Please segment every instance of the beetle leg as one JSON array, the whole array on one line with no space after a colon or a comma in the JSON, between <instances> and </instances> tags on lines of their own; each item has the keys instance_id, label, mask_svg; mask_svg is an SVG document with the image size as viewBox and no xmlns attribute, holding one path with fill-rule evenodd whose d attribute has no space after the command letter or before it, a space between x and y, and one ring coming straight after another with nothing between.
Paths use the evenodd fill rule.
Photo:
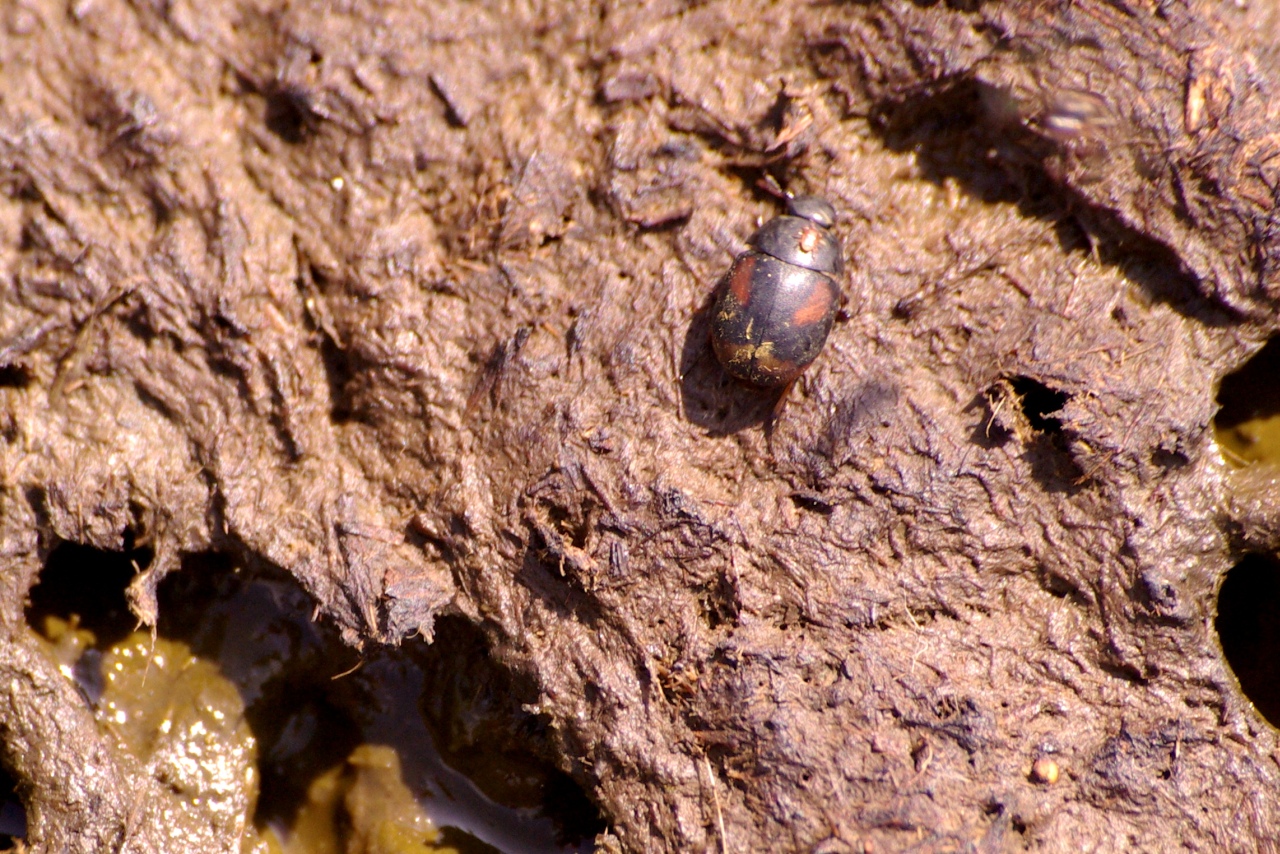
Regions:
<instances>
[{"instance_id":1,"label":"beetle leg","mask_svg":"<svg viewBox=\"0 0 1280 854\"><path fill-rule=\"evenodd\" d=\"M767 436L771 434L775 423L781 414L789 397L791 391L800 377L796 377L791 380L781 389L769 415L766 420L765 428Z\"/></svg>"}]
</instances>

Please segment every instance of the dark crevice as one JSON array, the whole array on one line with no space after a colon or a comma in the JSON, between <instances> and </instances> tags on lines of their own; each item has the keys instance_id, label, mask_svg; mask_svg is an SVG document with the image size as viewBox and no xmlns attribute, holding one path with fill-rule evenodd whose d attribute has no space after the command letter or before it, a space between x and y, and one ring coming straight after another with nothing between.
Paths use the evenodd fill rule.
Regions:
<instances>
[{"instance_id":1,"label":"dark crevice","mask_svg":"<svg viewBox=\"0 0 1280 854\"><path fill-rule=\"evenodd\" d=\"M321 124L321 117L315 108L308 92L297 86L281 85L267 92L264 120L266 127L280 139L292 145L302 144L315 134Z\"/></svg>"},{"instance_id":2,"label":"dark crevice","mask_svg":"<svg viewBox=\"0 0 1280 854\"><path fill-rule=\"evenodd\" d=\"M1222 379L1217 397L1220 409L1215 419L1215 426L1219 431L1232 429L1248 421L1263 419L1280 414L1280 383L1275 382L1280 373L1280 338L1271 338L1242 368Z\"/></svg>"},{"instance_id":3,"label":"dark crevice","mask_svg":"<svg viewBox=\"0 0 1280 854\"><path fill-rule=\"evenodd\" d=\"M423 785L450 804L451 846L466 854L491 850L489 843L526 834L530 846L552 850L587 842L607 826L580 785L556 765L551 732L544 717L526 710L539 699L536 685L492 661L483 632L464 619L448 616L436 622L434 643L407 643L398 650L354 651L330 628L310 620L311 600L293 580L279 571L239 572L225 555L195 555L160 585L160 635L184 640L196 653L220 663L224 673L238 685L246 702L246 718L259 745L261 790L255 822L260 826L290 827L311 798L310 789L316 778L344 765L362 743L393 746L400 758L402 778L412 789Z\"/></svg>"},{"instance_id":4,"label":"dark crevice","mask_svg":"<svg viewBox=\"0 0 1280 854\"><path fill-rule=\"evenodd\" d=\"M792 493L790 497L793 503L797 508L809 511L824 516L832 515L838 504L833 500L814 492L796 492Z\"/></svg>"},{"instance_id":5,"label":"dark crevice","mask_svg":"<svg viewBox=\"0 0 1280 854\"><path fill-rule=\"evenodd\" d=\"M30 372L20 365L0 365L0 388L10 388L21 389L25 388L30 384L31 378Z\"/></svg>"},{"instance_id":6,"label":"dark crevice","mask_svg":"<svg viewBox=\"0 0 1280 854\"><path fill-rule=\"evenodd\" d=\"M340 349L327 335L320 341L320 354L329 388L330 410L330 417L335 424L344 424L357 420L352 404L349 387L356 374L349 353Z\"/></svg>"},{"instance_id":7,"label":"dark crevice","mask_svg":"<svg viewBox=\"0 0 1280 854\"><path fill-rule=\"evenodd\" d=\"M1062 431L1062 421L1053 415L1064 407L1071 396L1065 392L1054 389L1035 379L1027 376L1015 376L1010 380L1010 384L1020 401L1021 410L1032 428L1039 431L1056 434Z\"/></svg>"},{"instance_id":8,"label":"dark crevice","mask_svg":"<svg viewBox=\"0 0 1280 854\"><path fill-rule=\"evenodd\" d=\"M1191 458L1185 453L1179 450L1170 450L1162 448L1157 448L1152 451L1150 459L1153 465L1165 469L1175 469L1184 467L1191 462Z\"/></svg>"},{"instance_id":9,"label":"dark crevice","mask_svg":"<svg viewBox=\"0 0 1280 854\"><path fill-rule=\"evenodd\" d=\"M128 332L148 346L152 344L157 338L157 332L152 326L147 310L140 305L124 313L122 319L124 325ZM167 336L170 343L175 352L181 352L185 345L178 336Z\"/></svg>"},{"instance_id":10,"label":"dark crevice","mask_svg":"<svg viewBox=\"0 0 1280 854\"><path fill-rule=\"evenodd\" d=\"M17 847L17 841L26 837L26 810L18 794L16 781L6 769L0 766L0 851L9 851L22 850Z\"/></svg>"},{"instance_id":11,"label":"dark crevice","mask_svg":"<svg viewBox=\"0 0 1280 854\"><path fill-rule=\"evenodd\" d=\"M46 618L53 616L94 632L98 648L106 648L120 641L137 627L137 618L129 611L126 589L138 569L145 569L152 559L150 549L138 549L114 552L73 543L61 543L51 552L40 574L39 581L31 591L26 612L28 624L40 632Z\"/></svg>"},{"instance_id":12,"label":"dark crevice","mask_svg":"<svg viewBox=\"0 0 1280 854\"><path fill-rule=\"evenodd\" d=\"M298 276L295 281L303 305L307 307L307 325L324 370L328 391L331 422L339 425L362 421L355 400L362 366L358 356L342 344L329 316L324 294L332 287L327 276L300 255Z\"/></svg>"},{"instance_id":13,"label":"dark crevice","mask_svg":"<svg viewBox=\"0 0 1280 854\"><path fill-rule=\"evenodd\" d=\"M608 826L582 786L591 780L585 768L563 765L547 718L529 710L539 699L538 685L493 661L483 632L462 618L446 617L437 622L434 643L406 643L397 650L355 650L343 643L336 630L312 619L314 602L291 577L275 569L245 569L225 554L190 554L158 587L159 617L155 638L178 642L213 665L236 687L244 704L244 718L256 741L260 787L255 824L294 833L314 833L295 824L304 809L315 809L313 786L321 777L345 786L362 773L357 751L378 745L390 747L399 758L401 779L418 798L447 800L449 811L440 822L453 826L444 837L460 852L580 850ZM115 552L64 542L53 549L30 596L27 620L50 641L68 631L52 620L92 633L89 649L73 664L74 677L92 703L105 688L104 655L118 643L127 647L139 624L127 605L125 590L139 568L147 567L153 555L126 536L123 551ZM25 832L24 811L11 782L0 768L0 851ZM136 698L142 705L187 702L163 694ZM158 676L148 691L165 691L165 680ZM202 689L215 697L220 689L212 682ZM341 823L346 808L338 805L334 816Z\"/></svg>"},{"instance_id":14,"label":"dark crevice","mask_svg":"<svg viewBox=\"0 0 1280 854\"><path fill-rule=\"evenodd\" d=\"M1036 572L1042 589L1054 596L1061 599L1067 599L1080 607L1089 607L1091 603L1090 599L1081 588L1076 581L1052 569L1043 566Z\"/></svg>"},{"instance_id":15,"label":"dark crevice","mask_svg":"<svg viewBox=\"0 0 1280 854\"><path fill-rule=\"evenodd\" d=\"M527 710L538 701L538 690L533 681L501 666L491 657L486 639L480 628L460 618L445 617L437 622L435 640L420 658L429 689L423 693L423 710L434 732L437 748L451 767L466 771L477 787L495 802L537 809L556 824L558 845L574 845L589 842L607 826L582 787L568 774L553 765L552 733L546 717Z\"/></svg>"},{"instance_id":16,"label":"dark crevice","mask_svg":"<svg viewBox=\"0 0 1280 854\"><path fill-rule=\"evenodd\" d=\"M955 180L974 197L988 203L1013 203L1024 216L1043 220L1053 225L1063 252L1085 252L1120 270L1154 299L1209 326L1227 326L1239 321L1238 312L1203 293L1194 274L1187 268L1174 249L1124 223L1117 213L1097 206L1069 186L1053 180L1045 161L1056 155L1063 143L1050 133L1036 134L1007 110L1007 96L969 78L920 99L882 105L874 120L890 150L915 152L924 177L932 181Z\"/></svg>"},{"instance_id":17,"label":"dark crevice","mask_svg":"<svg viewBox=\"0 0 1280 854\"><path fill-rule=\"evenodd\" d=\"M350 424L354 421L360 421L352 397L352 385L358 374L357 368L353 363L352 354L340 347L329 335L320 335L320 364L324 366L325 379L329 386L329 418L335 424Z\"/></svg>"},{"instance_id":18,"label":"dark crevice","mask_svg":"<svg viewBox=\"0 0 1280 854\"><path fill-rule=\"evenodd\" d=\"M981 447L991 449L1015 438L1023 445L1023 459L1030 465L1032 475L1046 491L1073 494L1081 489L1085 478L1084 473L1071 454L1070 445L1072 438L1058 415L1070 400L1071 395L1025 374L998 379L981 397L986 416L974 428L970 438Z\"/></svg>"},{"instance_id":19,"label":"dark crevice","mask_svg":"<svg viewBox=\"0 0 1280 854\"><path fill-rule=\"evenodd\" d=\"M1100 669L1109 676L1137 686L1146 686L1149 681L1148 676L1141 671L1138 666L1123 659L1123 652L1109 645L1105 652L1110 656L1111 660L1101 662Z\"/></svg>"},{"instance_id":20,"label":"dark crevice","mask_svg":"<svg viewBox=\"0 0 1280 854\"><path fill-rule=\"evenodd\" d=\"M569 545L577 549L584 548L591 530L590 521L590 513L576 508L567 508L558 504L547 504L547 513L556 530L569 541Z\"/></svg>"},{"instance_id":21,"label":"dark crevice","mask_svg":"<svg viewBox=\"0 0 1280 854\"><path fill-rule=\"evenodd\" d=\"M1248 555L1229 571L1219 591L1215 624L1223 652L1245 695L1272 725L1280 726L1280 560L1260 555Z\"/></svg>"}]
</instances>

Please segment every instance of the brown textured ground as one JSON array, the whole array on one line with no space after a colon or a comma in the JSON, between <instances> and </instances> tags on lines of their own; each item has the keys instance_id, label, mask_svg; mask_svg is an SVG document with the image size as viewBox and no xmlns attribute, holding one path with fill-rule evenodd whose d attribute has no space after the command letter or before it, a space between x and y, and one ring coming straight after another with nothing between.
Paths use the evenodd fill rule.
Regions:
<instances>
[{"instance_id":1,"label":"brown textured ground","mask_svg":"<svg viewBox=\"0 0 1280 854\"><path fill-rule=\"evenodd\" d=\"M140 2L21 0L0 8L0 598L8 639L0 651L3 762L21 782L34 844L50 850L235 850L238 843L190 808L173 819L171 796L96 731L75 690L34 652L21 602L56 542L151 546L156 557L130 588L138 614L154 617L156 583L188 553L223 552L281 567L299 579L352 643L395 642L455 613L481 625L498 660L535 684L563 766L593 796L610 827L599 845L628 851L851 850L1257 850L1280 833L1278 741L1237 690L1212 636L1214 591L1245 547L1227 509L1227 471L1209 435L1216 386L1273 332L1280 293L1280 67L1275 46L1239 41L1276 23L1275 5L1072 3L834 5L505 3ZM780 209L757 185L764 175L834 201L849 260L847 312L766 441L768 401L727 381L706 347L705 300L756 221ZM1032 761L1052 755L1062 774L1052 787L1029 779Z\"/></svg>"}]
</instances>

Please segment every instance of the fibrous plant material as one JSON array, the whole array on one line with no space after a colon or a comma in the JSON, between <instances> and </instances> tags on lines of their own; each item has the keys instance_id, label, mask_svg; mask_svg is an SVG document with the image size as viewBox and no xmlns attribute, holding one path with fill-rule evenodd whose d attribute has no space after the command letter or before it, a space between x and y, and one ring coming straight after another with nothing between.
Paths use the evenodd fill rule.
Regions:
<instances>
[{"instance_id":1,"label":"fibrous plant material","mask_svg":"<svg viewBox=\"0 0 1280 854\"><path fill-rule=\"evenodd\" d=\"M635 6L364 3L62 4L32 0L0 11L0 602L8 633L0 685L44 672L23 657L21 602L54 542L153 550L129 592L139 617L156 619L155 585L189 552L223 552L293 574L351 644L398 643L451 614L482 627L495 658L529 684L563 769L590 793L610 827L598 840L605 850L743 850L764 839L779 850L1019 848L1251 849L1280 830L1275 734L1240 693L1212 636L1214 592L1242 549L1228 501L1231 477L1210 436L1216 385L1276 330L1280 255L1280 52L1249 34L1277 32L1275 4L878 4ZM832 200L846 251L845 306L822 353L765 439L772 402L728 379L709 348L708 294L757 223L779 212L765 180ZM166 793L144 786L147 810L125 809L138 792L114 758L94 780L103 808L93 816L52 777L96 737L57 738L36 726L46 706L74 715L70 691L9 691L2 731L5 763L22 782L34 845L88 851L112 831L136 850L169 850L149 835ZM28 761L37 742L64 766ZM1031 769L1051 755L1057 782ZM59 836L77 821L97 835Z\"/></svg>"}]
</instances>

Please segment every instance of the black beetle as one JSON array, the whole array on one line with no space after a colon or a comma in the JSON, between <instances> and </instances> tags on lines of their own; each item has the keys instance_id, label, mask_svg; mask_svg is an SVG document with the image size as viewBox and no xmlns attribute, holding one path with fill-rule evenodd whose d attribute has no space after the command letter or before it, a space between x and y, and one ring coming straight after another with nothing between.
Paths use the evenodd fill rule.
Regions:
<instances>
[{"instance_id":1,"label":"black beetle","mask_svg":"<svg viewBox=\"0 0 1280 854\"><path fill-rule=\"evenodd\" d=\"M739 255L720 287L714 309L711 338L715 354L728 373L741 381L760 387L777 387L792 383L819 354L832 327L841 292L836 278L844 272L840 242L829 232L836 220L833 205L817 196L797 196L788 200L788 215L775 217L757 230L748 241L751 250Z\"/></svg>"}]
</instances>

